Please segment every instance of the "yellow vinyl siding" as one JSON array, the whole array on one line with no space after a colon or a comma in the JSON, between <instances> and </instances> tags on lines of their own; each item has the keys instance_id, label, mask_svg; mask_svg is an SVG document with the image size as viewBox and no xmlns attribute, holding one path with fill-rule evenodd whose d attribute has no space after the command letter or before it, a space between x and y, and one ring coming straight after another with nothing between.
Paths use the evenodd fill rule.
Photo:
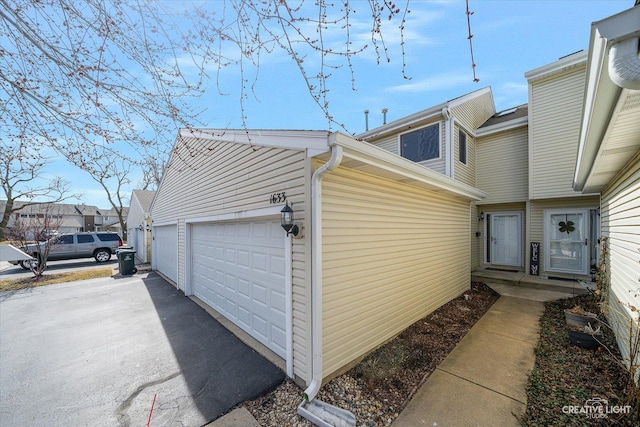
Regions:
<instances>
[{"instance_id":1,"label":"yellow vinyl siding","mask_svg":"<svg viewBox=\"0 0 640 427\"><path fill-rule=\"evenodd\" d=\"M477 141L477 187L487 193L488 197L482 201L483 204L502 203L517 201L526 201L528 197L528 131L527 127L511 130L487 136Z\"/></svg>"},{"instance_id":2,"label":"yellow vinyl siding","mask_svg":"<svg viewBox=\"0 0 640 427\"><path fill-rule=\"evenodd\" d=\"M492 95L490 91L487 91L480 96L476 96L467 101L455 106L451 108L451 113L463 126L463 128L470 129L476 129L492 116L495 112Z\"/></svg>"},{"instance_id":3,"label":"yellow vinyl siding","mask_svg":"<svg viewBox=\"0 0 640 427\"><path fill-rule=\"evenodd\" d=\"M611 290L610 297L610 302L614 310L608 317L616 329L619 344L623 357L629 358L629 344L624 338L629 336L629 319L633 317L637 319L637 312L631 312L630 305L640 309L640 299L637 292L639 285L638 281L640 268L640 157L636 157L635 161L630 164L625 173L621 174L616 181L603 192L601 206L601 213L602 235L609 238L609 266Z\"/></svg>"},{"instance_id":4,"label":"yellow vinyl siding","mask_svg":"<svg viewBox=\"0 0 640 427\"><path fill-rule=\"evenodd\" d=\"M398 137L397 133L392 135L388 136L379 140L373 141L371 143L396 155L400 155L399 148L399 144Z\"/></svg>"},{"instance_id":5,"label":"yellow vinyl siding","mask_svg":"<svg viewBox=\"0 0 640 427\"><path fill-rule=\"evenodd\" d=\"M570 198L541 200L531 201L530 206L529 227L530 233L527 242L527 252L530 242L541 242L541 251L545 250L544 221L544 211L550 209L571 209L578 208L593 209L599 207L599 196L584 196ZM544 253L542 251L540 259L540 270L542 275L547 274L544 257ZM562 276L562 273L553 273L554 276ZM528 263L528 256L526 260Z\"/></svg>"},{"instance_id":6,"label":"yellow vinyl siding","mask_svg":"<svg viewBox=\"0 0 640 427\"><path fill-rule=\"evenodd\" d=\"M572 187L579 136L585 78L585 65L582 65L560 75L530 83L529 138L530 154L529 158L530 188L530 199L577 196Z\"/></svg>"},{"instance_id":7,"label":"yellow vinyl siding","mask_svg":"<svg viewBox=\"0 0 640 427\"><path fill-rule=\"evenodd\" d=\"M474 137L463 129L467 136L467 163L465 164L459 161L460 151L459 143L460 127L456 124L454 131L454 178L459 181L471 186L476 187L476 170L477 164L476 157L476 141Z\"/></svg>"},{"instance_id":8,"label":"yellow vinyl siding","mask_svg":"<svg viewBox=\"0 0 640 427\"><path fill-rule=\"evenodd\" d=\"M470 281L470 228L469 224L470 202L457 199L341 167L324 178L323 184L323 368L325 377L329 376L394 336L410 325L467 289Z\"/></svg>"},{"instance_id":9,"label":"yellow vinyl siding","mask_svg":"<svg viewBox=\"0 0 640 427\"><path fill-rule=\"evenodd\" d=\"M479 267L483 260L482 251L483 238L484 234L483 225L483 221L477 221L482 208L474 204L471 205L470 220L471 227L470 232L470 240L471 244L470 247L471 251L470 256L470 267L472 271ZM477 233L481 233L478 236Z\"/></svg>"},{"instance_id":10,"label":"yellow vinyl siding","mask_svg":"<svg viewBox=\"0 0 640 427\"><path fill-rule=\"evenodd\" d=\"M176 144L153 206L153 218L156 223L178 220L178 284L181 289L185 289L185 220L272 207L269 195L279 192L285 192L288 201L294 205L296 223L306 224L308 203L306 186L307 160L303 151L261 147L252 147L248 145L191 138L186 138ZM294 373L304 380L308 379L308 361L307 272L306 239L293 239L292 248L293 335Z\"/></svg>"}]
</instances>

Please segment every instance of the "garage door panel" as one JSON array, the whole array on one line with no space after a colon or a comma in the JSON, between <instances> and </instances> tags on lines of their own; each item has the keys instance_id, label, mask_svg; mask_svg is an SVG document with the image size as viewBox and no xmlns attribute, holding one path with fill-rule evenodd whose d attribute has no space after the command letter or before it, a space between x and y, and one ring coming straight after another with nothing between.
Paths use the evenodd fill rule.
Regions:
<instances>
[{"instance_id":1,"label":"garage door panel","mask_svg":"<svg viewBox=\"0 0 640 427\"><path fill-rule=\"evenodd\" d=\"M269 220L199 224L192 226L193 293L284 358L286 345L285 320L286 303L284 293L285 277L284 238L278 219ZM215 274L206 273L210 267L214 268Z\"/></svg>"}]
</instances>

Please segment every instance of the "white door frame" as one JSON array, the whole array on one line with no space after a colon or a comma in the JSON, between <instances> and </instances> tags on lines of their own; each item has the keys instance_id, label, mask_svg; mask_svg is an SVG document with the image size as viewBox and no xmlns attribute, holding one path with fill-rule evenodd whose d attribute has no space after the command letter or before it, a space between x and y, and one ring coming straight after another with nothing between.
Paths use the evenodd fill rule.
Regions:
<instances>
[{"instance_id":1,"label":"white door frame","mask_svg":"<svg viewBox=\"0 0 640 427\"><path fill-rule=\"evenodd\" d=\"M571 274L588 275L590 267L590 253L589 249L592 242L589 241L590 235L590 212L591 208L567 208L563 209L545 209L543 217L544 219L544 242L543 246L544 260L544 271L553 272ZM551 215L582 215L583 220L582 229L582 234L573 236L571 240L567 240L567 243L581 243L579 247L581 251L582 265L580 270L571 270L551 267L551 240L558 241L558 239L551 239L553 230L550 226ZM580 231L579 227L576 231Z\"/></svg>"},{"instance_id":2,"label":"white door frame","mask_svg":"<svg viewBox=\"0 0 640 427\"><path fill-rule=\"evenodd\" d=\"M500 211L496 212L489 212L485 213L487 220L484 225L484 235L489 237L490 242L488 243L486 238L484 244L484 260L485 264L491 264L518 267L523 267L523 222L522 224L523 213L519 211ZM488 245L493 245L494 239L493 234L494 226L493 222L495 218L502 216L510 216L508 217L516 216L518 221L517 242L518 250L517 248L518 257L516 263L512 264L504 263L495 263L495 251L493 246L489 247ZM489 262L487 259L490 252Z\"/></svg>"}]
</instances>

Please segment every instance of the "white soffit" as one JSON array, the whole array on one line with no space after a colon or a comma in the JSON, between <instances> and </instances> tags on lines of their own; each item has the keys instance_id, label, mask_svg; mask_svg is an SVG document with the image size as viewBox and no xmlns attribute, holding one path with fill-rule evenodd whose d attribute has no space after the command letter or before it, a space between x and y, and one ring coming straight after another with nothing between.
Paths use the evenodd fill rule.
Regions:
<instances>
[{"instance_id":1,"label":"white soffit","mask_svg":"<svg viewBox=\"0 0 640 427\"><path fill-rule=\"evenodd\" d=\"M592 25L582 121L574 182L574 189L584 193L599 192L613 179L624 166L640 149L640 91L623 89L612 82L608 72L609 52L611 46L617 42L640 35L640 5L598 22Z\"/></svg>"}]
</instances>

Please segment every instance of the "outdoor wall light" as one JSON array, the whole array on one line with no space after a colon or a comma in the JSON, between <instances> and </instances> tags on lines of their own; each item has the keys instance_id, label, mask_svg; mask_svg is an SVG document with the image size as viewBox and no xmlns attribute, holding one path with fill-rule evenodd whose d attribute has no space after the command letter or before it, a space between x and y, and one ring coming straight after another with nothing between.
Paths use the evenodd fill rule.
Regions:
<instances>
[{"instance_id":1,"label":"outdoor wall light","mask_svg":"<svg viewBox=\"0 0 640 427\"><path fill-rule=\"evenodd\" d=\"M479 214L478 220L479 222L484 220L485 219L485 215L484 212L480 212L480 216Z\"/></svg>"},{"instance_id":2,"label":"outdoor wall light","mask_svg":"<svg viewBox=\"0 0 640 427\"><path fill-rule=\"evenodd\" d=\"M287 236L290 234L297 236L299 232L299 227L293 223L294 220L293 211L287 202L287 204L281 211L281 225L283 229L287 232Z\"/></svg>"}]
</instances>

